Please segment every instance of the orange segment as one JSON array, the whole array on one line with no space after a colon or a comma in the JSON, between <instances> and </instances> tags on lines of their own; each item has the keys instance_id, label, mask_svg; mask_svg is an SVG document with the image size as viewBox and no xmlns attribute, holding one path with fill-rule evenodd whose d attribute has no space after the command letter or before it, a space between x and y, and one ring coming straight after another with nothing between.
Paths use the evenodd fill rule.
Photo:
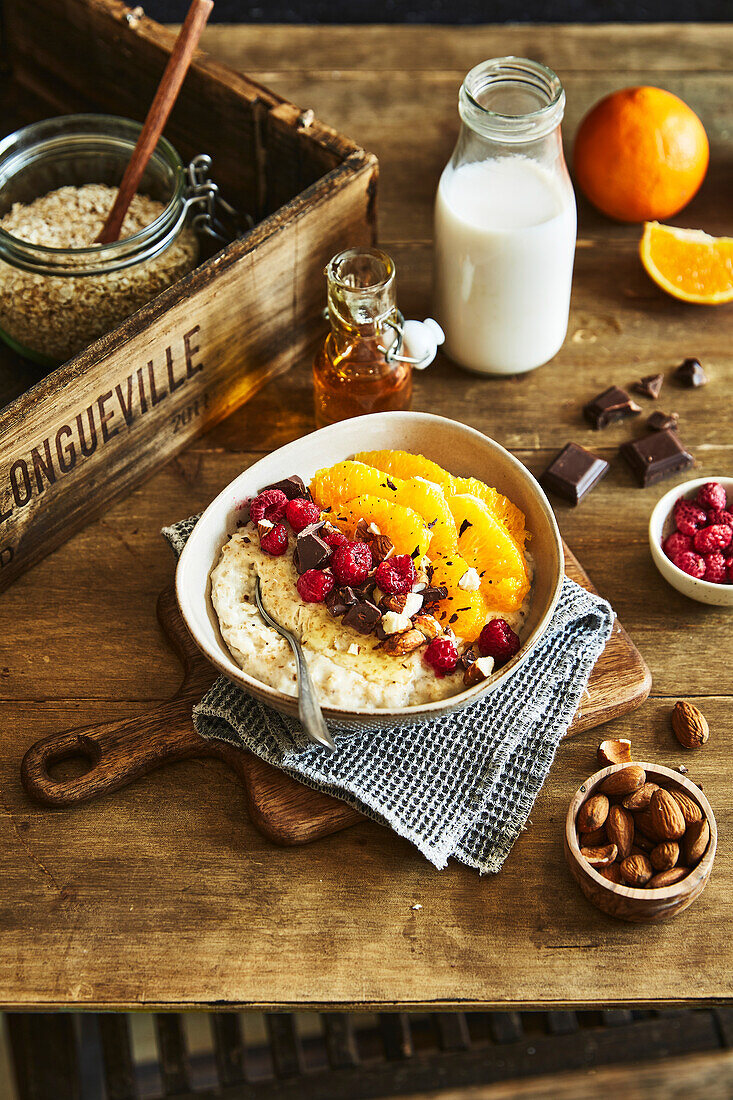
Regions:
<instances>
[{"instance_id":1,"label":"orange segment","mask_svg":"<svg viewBox=\"0 0 733 1100\"><path fill-rule=\"evenodd\" d=\"M486 622L489 613L481 590L467 591L460 588L459 583L469 569L468 563L457 553L453 552L447 555L437 555L432 559L433 571L431 581L432 585L444 585L448 591L447 597L438 604L435 615L442 625L450 627L458 637L470 642L477 638Z\"/></svg>"},{"instance_id":2,"label":"orange segment","mask_svg":"<svg viewBox=\"0 0 733 1100\"><path fill-rule=\"evenodd\" d=\"M404 480L357 461L344 461L329 468L318 471L310 485L311 492L316 503L322 508L333 507L341 502L365 494L382 498L412 509L422 517L432 533L431 548L440 551L455 548L457 537L456 526L446 499L441 489L433 483L420 477L412 477Z\"/></svg>"},{"instance_id":3,"label":"orange segment","mask_svg":"<svg viewBox=\"0 0 733 1100\"><path fill-rule=\"evenodd\" d=\"M373 467L357 461L343 461L331 467L319 470L311 482L309 488L315 502L321 508L333 507L339 502L366 494L396 501L396 482L391 482L387 474Z\"/></svg>"},{"instance_id":4,"label":"orange segment","mask_svg":"<svg viewBox=\"0 0 733 1100\"><path fill-rule=\"evenodd\" d=\"M464 494L449 497L448 502L459 530L458 550L467 563L478 571L481 577L481 588L490 609L511 611L519 608L530 588L523 554L502 524L493 516L485 502L474 496Z\"/></svg>"},{"instance_id":5,"label":"orange segment","mask_svg":"<svg viewBox=\"0 0 733 1100\"><path fill-rule=\"evenodd\" d=\"M397 554L410 554L416 562L426 554L431 540L431 532L423 519L415 510L388 501L373 495L363 495L340 504L329 516L329 520L345 532L349 537L353 539L356 526L361 518L376 525L382 533L388 535L394 545Z\"/></svg>"},{"instance_id":6,"label":"orange segment","mask_svg":"<svg viewBox=\"0 0 733 1100\"><path fill-rule=\"evenodd\" d=\"M451 475L436 463L422 456L399 450L385 450L383 451L371 451L356 453L355 459L401 478L421 477L438 485L450 487Z\"/></svg>"},{"instance_id":7,"label":"orange segment","mask_svg":"<svg viewBox=\"0 0 733 1100\"><path fill-rule=\"evenodd\" d=\"M648 274L667 293L686 302L713 305L733 301L733 238L711 236L701 231L668 226L653 221L646 223L640 245L641 260Z\"/></svg>"},{"instance_id":8,"label":"orange segment","mask_svg":"<svg viewBox=\"0 0 733 1100\"><path fill-rule=\"evenodd\" d=\"M483 500L497 520L505 526L522 551L528 538L525 526L525 515L507 497L475 478L452 478L452 491L456 494L468 494Z\"/></svg>"}]
</instances>

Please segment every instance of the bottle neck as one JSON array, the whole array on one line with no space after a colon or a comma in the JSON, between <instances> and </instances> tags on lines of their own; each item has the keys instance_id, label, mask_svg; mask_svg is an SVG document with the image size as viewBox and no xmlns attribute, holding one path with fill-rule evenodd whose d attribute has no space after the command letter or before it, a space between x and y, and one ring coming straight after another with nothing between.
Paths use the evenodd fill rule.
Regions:
<instances>
[{"instance_id":1,"label":"bottle neck","mask_svg":"<svg viewBox=\"0 0 733 1100\"><path fill-rule=\"evenodd\" d=\"M525 58L505 57L490 60L477 65L467 75L459 92L459 112L464 123L477 135L491 141L507 145L531 143L544 138L558 130L564 114L565 94L560 81L554 72L543 65Z\"/></svg>"},{"instance_id":2,"label":"bottle neck","mask_svg":"<svg viewBox=\"0 0 733 1100\"><path fill-rule=\"evenodd\" d=\"M388 348L394 341L393 325L397 316L395 297L395 265L387 254L377 249L359 248L345 251L332 259L326 268L328 309L333 343L339 355L344 355L357 345L366 342Z\"/></svg>"}]
</instances>

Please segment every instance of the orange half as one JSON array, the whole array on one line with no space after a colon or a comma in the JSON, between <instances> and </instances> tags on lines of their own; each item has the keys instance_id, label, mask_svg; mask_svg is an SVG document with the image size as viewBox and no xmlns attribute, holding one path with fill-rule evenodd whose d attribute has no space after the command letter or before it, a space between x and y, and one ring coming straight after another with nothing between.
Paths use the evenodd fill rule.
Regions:
<instances>
[{"instance_id":1,"label":"orange half","mask_svg":"<svg viewBox=\"0 0 733 1100\"><path fill-rule=\"evenodd\" d=\"M702 231L668 226L653 221L646 223L640 245L640 256L647 273L659 287L676 298L691 303L715 305L733 301L733 238L710 236Z\"/></svg>"}]
</instances>

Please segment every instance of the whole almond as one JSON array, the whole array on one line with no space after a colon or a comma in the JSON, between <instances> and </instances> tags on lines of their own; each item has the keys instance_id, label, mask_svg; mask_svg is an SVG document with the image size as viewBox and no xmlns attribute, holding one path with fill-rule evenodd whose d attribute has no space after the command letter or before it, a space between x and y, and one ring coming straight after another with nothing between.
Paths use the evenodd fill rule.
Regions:
<instances>
[{"instance_id":1,"label":"whole almond","mask_svg":"<svg viewBox=\"0 0 733 1100\"><path fill-rule=\"evenodd\" d=\"M645 770L638 765L630 764L617 772L613 772L604 779L599 788L603 793L612 797L621 797L630 794L642 786L646 779Z\"/></svg>"},{"instance_id":2,"label":"whole almond","mask_svg":"<svg viewBox=\"0 0 733 1100\"><path fill-rule=\"evenodd\" d=\"M701 821L692 822L687 828L683 842L684 857L688 866L692 867L698 863L704 854L708 846L710 838L710 830L708 820L704 817Z\"/></svg>"},{"instance_id":3,"label":"whole almond","mask_svg":"<svg viewBox=\"0 0 733 1100\"><path fill-rule=\"evenodd\" d=\"M620 857L624 858L630 854L634 835L634 822L631 813L620 806L616 805L610 807L606 825L606 831L610 842L616 844Z\"/></svg>"},{"instance_id":4,"label":"whole almond","mask_svg":"<svg viewBox=\"0 0 733 1100\"><path fill-rule=\"evenodd\" d=\"M641 854L639 855L630 855L621 861L619 866L622 877L627 884L633 887L643 887L653 877L653 868L647 856Z\"/></svg>"},{"instance_id":5,"label":"whole almond","mask_svg":"<svg viewBox=\"0 0 733 1100\"><path fill-rule=\"evenodd\" d=\"M579 832L588 832L602 827L605 823L609 809L609 800L604 793L591 795L580 808L577 816L576 823Z\"/></svg>"},{"instance_id":6,"label":"whole almond","mask_svg":"<svg viewBox=\"0 0 733 1100\"><path fill-rule=\"evenodd\" d=\"M598 848L581 848L581 855L595 868L603 867L613 863L616 859L618 854L618 850L615 844L611 844L604 847Z\"/></svg>"},{"instance_id":7,"label":"whole almond","mask_svg":"<svg viewBox=\"0 0 733 1100\"><path fill-rule=\"evenodd\" d=\"M618 863L614 862L605 866L598 868L598 873L609 881L616 884L620 885L624 882Z\"/></svg>"},{"instance_id":8,"label":"whole almond","mask_svg":"<svg viewBox=\"0 0 733 1100\"><path fill-rule=\"evenodd\" d=\"M647 854L651 852L658 842L644 835L635 825L633 843L633 848L646 852Z\"/></svg>"},{"instance_id":9,"label":"whole almond","mask_svg":"<svg viewBox=\"0 0 733 1100\"><path fill-rule=\"evenodd\" d=\"M642 834L653 842L652 847L665 838L657 833L650 809L634 812L635 834Z\"/></svg>"},{"instance_id":10,"label":"whole almond","mask_svg":"<svg viewBox=\"0 0 733 1100\"><path fill-rule=\"evenodd\" d=\"M600 847L608 844L608 838L605 826L591 831L584 832L579 834L579 846L587 848Z\"/></svg>"},{"instance_id":11,"label":"whole almond","mask_svg":"<svg viewBox=\"0 0 733 1100\"><path fill-rule=\"evenodd\" d=\"M702 811L697 803L684 792L676 789L671 789L670 793L677 802L688 826L695 821L700 821L703 816Z\"/></svg>"},{"instance_id":12,"label":"whole almond","mask_svg":"<svg viewBox=\"0 0 733 1100\"><path fill-rule=\"evenodd\" d=\"M675 867L656 873L647 883L647 888L652 889L665 887L673 884L681 880L689 874L689 867L676 866Z\"/></svg>"},{"instance_id":13,"label":"whole almond","mask_svg":"<svg viewBox=\"0 0 733 1100\"><path fill-rule=\"evenodd\" d=\"M647 809L651 800L651 796L655 790L659 789L659 785L651 781L647 781L640 787L624 798L621 803L623 807L629 810L634 811Z\"/></svg>"},{"instance_id":14,"label":"whole almond","mask_svg":"<svg viewBox=\"0 0 733 1100\"><path fill-rule=\"evenodd\" d=\"M649 855L650 861L655 871L659 872L672 869L678 863L680 852L680 846L676 841L668 840L663 841L654 848Z\"/></svg>"},{"instance_id":15,"label":"whole almond","mask_svg":"<svg viewBox=\"0 0 733 1100\"><path fill-rule=\"evenodd\" d=\"M613 739L611 740L605 740L599 744L597 751L597 758L598 762L601 767L623 763L629 763L632 761L631 750L631 741L628 739Z\"/></svg>"},{"instance_id":16,"label":"whole almond","mask_svg":"<svg viewBox=\"0 0 733 1100\"><path fill-rule=\"evenodd\" d=\"M672 728L680 744L687 749L698 749L709 740L709 727L707 721L701 711L691 703L684 701L678 701L673 709L672 716Z\"/></svg>"},{"instance_id":17,"label":"whole almond","mask_svg":"<svg viewBox=\"0 0 733 1100\"><path fill-rule=\"evenodd\" d=\"M683 836L686 826L685 818L679 805L668 791L660 789L653 793L649 809L652 825L656 834L662 839L678 839Z\"/></svg>"}]
</instances>

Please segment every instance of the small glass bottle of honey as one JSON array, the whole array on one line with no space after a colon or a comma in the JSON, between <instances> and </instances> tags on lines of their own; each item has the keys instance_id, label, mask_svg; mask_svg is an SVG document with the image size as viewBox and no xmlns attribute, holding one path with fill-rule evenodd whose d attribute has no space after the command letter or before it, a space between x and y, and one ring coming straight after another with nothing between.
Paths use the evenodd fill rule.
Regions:
<instances>
[{"instance_id":1,"label":"small glass bottle of honey","mask_svg":"<svg viewBox=\"0 0 733 1100\"><path fill-rule=\"evenodd\" d=\"M331 329L315 358L313 366L315 414L318 427L371 412L409 409L412 397L412 362L401 353L404 319L395 304L395 266L389 255L375 248L353 248L337 254L326 267L328 311Z\"/></svg>"}]
</instances>

